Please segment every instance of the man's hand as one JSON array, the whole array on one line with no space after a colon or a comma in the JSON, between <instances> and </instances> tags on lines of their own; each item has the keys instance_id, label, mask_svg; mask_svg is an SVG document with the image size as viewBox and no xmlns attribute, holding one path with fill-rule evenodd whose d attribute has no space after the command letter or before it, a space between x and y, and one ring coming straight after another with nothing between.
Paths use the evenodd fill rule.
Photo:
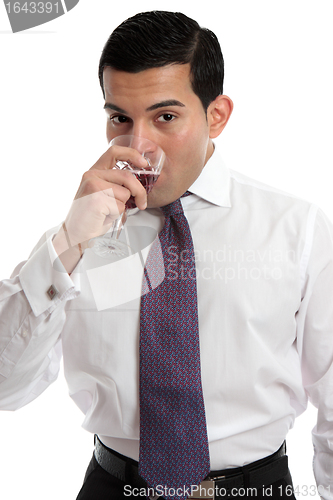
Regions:
<instances>
[{"instance_id":1,"label":"man's hand","mask_svg":"<svg viewBox=\"0 0 333 500\"><path fill-rule=\"evenodd\" d=\"M102 156L91 169L84 173L74 200L63 226L52 242L68 272L72 271L80 257L80 243L81 249L87 248L89 240L106 232L111 226L114 220L124 212L126 203L132 194L138 208L144 210L147 205L147 194L140 182L129 171L113 169L117 160L128 161L138 167L147 168L147 162L138 151L127 147L111 146ZM70 245L71 252L66 252L66 259L63 253Z\"/></svg>"}]
</instances>

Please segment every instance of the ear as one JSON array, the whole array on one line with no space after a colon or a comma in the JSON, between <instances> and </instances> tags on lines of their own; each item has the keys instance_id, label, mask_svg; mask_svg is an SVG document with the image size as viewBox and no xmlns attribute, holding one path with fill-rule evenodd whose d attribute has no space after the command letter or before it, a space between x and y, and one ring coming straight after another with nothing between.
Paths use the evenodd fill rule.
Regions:
<instances>
[{"instance_id":1,"label":"ear","mask_svg":"<svg viewBox=\"0 0 333 500\"><path fill-rule=\"evenodd\" d=\"M219 95L209 106L207 110L207 118L210 131L208 136L213 139L219 136L225 127L228 121L233 110L233 102L228 96L224 95Z\"/></svg>"}]
</instances>

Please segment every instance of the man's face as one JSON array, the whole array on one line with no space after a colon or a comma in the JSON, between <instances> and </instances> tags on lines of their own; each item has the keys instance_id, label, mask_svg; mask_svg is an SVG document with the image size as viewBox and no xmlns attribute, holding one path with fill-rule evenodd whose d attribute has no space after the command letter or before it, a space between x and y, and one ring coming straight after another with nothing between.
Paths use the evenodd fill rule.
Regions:
<instances>
[{"instance_id":1,"label":"man's face","mask_svg":"<svg viewBox=\"0 0 333 500\"><path fill-rule=\"evenodd\" d=\"M166 154L166 158L162 172L152 191L148 196L148 207L159 207L170 203L180 197L189 187L199 175L206 162L213 152L213 145L209 135L209 127L201 101L192 89L189 77L191 66L179 64L145 70L135 74L115 70L107 67L104 71L105 109L108 115L107 128L107 138L110 142L115 136L130 134L143 137L152 141L161 147Z\"/></svg>"}]
</instances>

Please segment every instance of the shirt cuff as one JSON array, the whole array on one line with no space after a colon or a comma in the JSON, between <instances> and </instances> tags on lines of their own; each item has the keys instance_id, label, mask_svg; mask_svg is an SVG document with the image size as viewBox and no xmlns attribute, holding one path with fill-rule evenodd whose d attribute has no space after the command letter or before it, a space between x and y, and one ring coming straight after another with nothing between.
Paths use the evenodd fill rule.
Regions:
<instances>
[{"instance_id":1,"label":"shirt cuff","mask_svg":"<svg viewBox=\"0 0 333 500\"><path fill-rule=\"evenodd\" d=\"M23 266L19 274L19 278L21 283L22 288L29 302L35 317L50 309L53 310L61 301L76 298L79 292L73 281L62 264L53 246L52 241L54 235L51 235L38 249Z\"/></svg>"}]
</instances>

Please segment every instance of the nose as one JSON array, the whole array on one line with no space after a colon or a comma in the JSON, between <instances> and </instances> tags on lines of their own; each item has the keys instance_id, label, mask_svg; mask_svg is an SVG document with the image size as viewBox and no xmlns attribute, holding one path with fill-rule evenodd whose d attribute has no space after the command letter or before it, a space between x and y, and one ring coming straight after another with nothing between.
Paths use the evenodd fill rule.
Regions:
<instances>
[{"instance_id":1,"label":"nose","mask_svg":"<svg viewBox=\"0 0 333 500\"><path fill-rule=\"evenodd\" d=\"M144 152L143 141L144 143L144 137L138 136L133 130L133 133L131 141L131 148L135 149L141 154L145 153Z\"/></svg>"},{"instance_id":2,"label":"nose","mask_svg":"<svg viewBox=\"0 0 333 500\"><path fill-rule=\"evenodd\" d=\"M131 134L137 139L145 139L149 140L154 141L153 132L151 128L148 123L147 124L144 120L141 120L133 122L131 130ZM132 147L136 149L138 148L134 145ZM139 140L137 143L140 144Z\"/></svg>"},{"instance_id":3,"label":"nose","mask_svg":"<svg viewBox=\"0 0 333 500\"><path fill-rule=\"evenodd\" d=\"M152 146L147 143L150 141L154 142L154 136L153 132L151 128L147 122L143 120L140 120L133 122L131 131L132 139L131 147L138 151L142 154L146 153L151 150Z\"/></svg>"},{"instance_id":4,"label":"nose","mask_svg":"<svg viewBox=\"0 0 333 500\"><path fill-rule=\"evenodd\" d=\"M137 150L140 154L145 156L153 154L156 151L157 147L148 137L145 137L133 135L132 138L131 142L131 146L132 148Z\"/></svg>"}]
</instances>

